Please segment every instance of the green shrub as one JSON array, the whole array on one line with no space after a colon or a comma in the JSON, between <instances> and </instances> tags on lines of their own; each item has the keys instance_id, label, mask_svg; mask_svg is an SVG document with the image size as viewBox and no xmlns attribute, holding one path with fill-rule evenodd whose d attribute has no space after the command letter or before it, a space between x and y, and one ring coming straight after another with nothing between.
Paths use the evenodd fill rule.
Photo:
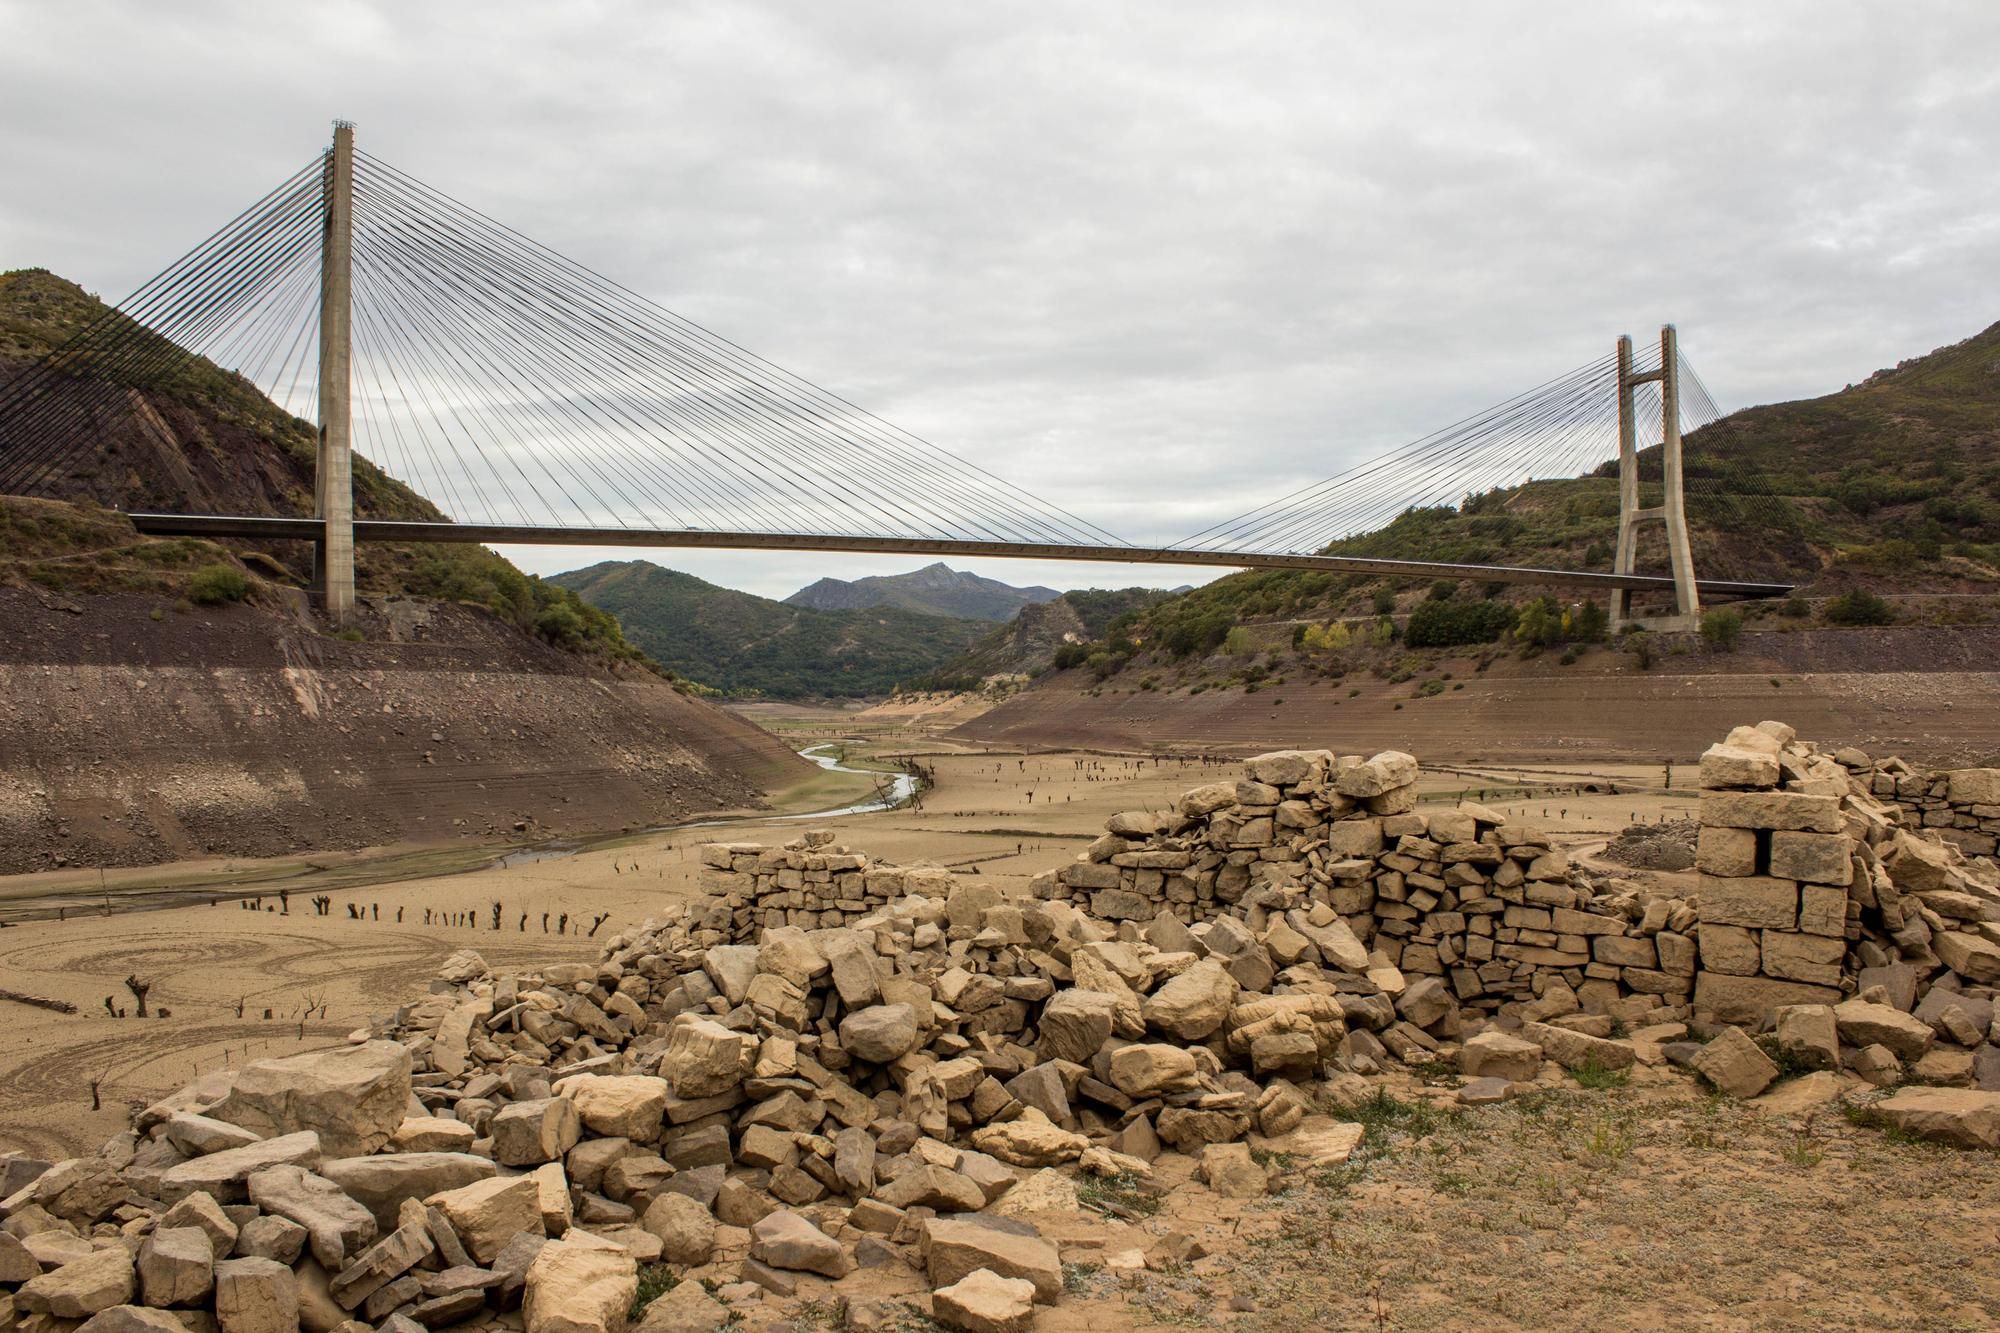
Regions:
<instances>
[{"instance_id":1,"label":"green shrub","mask_svg":"<svg viewBox=\"0 0 2000 1333\"><path fill-rule=\"evenodd\" d=\"M1893 623L1895 617L1892 609L1882 597L1863 589L1856 589L1830 599L1824 607L1824 617L1830 624L1848 626L1883 625Z\"/></svg>"},{"instance_id":2,"label":"green shrub","mask_svg":"<svg viewBox=\"0 0 2000 1333\"><path fill-rule=\"evenodd\" d=\"M1417 696L1426 698L1435 697L1445 692L1447 683L1438 679L1432 679L1422 683L1417 690Z\"/></svg>"},{"instance_id":3,"label":"green shrub","mask_svg":"<svg viewBox=\"0 0 2000 1333\"><path fill-rule=\"evenodd\" d=\"M1779 605L1779 613L1787 618L1798 619L1808 618L1812 612L1810 606L1804 598L1792 595Z\"/></svg>"},{"instance_id":4,"label":"green shrub","mask_svg":"<svg viewBox=\"0 0 2000 1333\"><path fill-rule=\"evenodd\" d=\"M1372 601L1373 609L1377 615L1392 615L1396 608L1396 597L1393 591L1388 589L1380 589L1374 593Z\"/></svg>"},{"instance_id":5,"label":"green shrub","mask_svg":"<svg viewBox=\"0 0 2000 1333\"><path fill-rule=\"evenodd\" d=\"M1441 647L1495 641L1512 626L1515 614L1502 602L1481 602L1426 601L1412 611L1404 631L1405 642L1414 647Z\"/></svg>"},{"instance_id":6,"label":"green shrub","mask_svg":"<svg viewBox=\"0 0 2000 1333\"><path fill-rule=\"evenodd\" d=\"M1738 644L1743 626L1743 616L1738 610L1724 608L1711 610L1703 614L1700 623L1700 634L1711 647L1723 652L1733 652Z\"/></svg>"},{"instance_id":7,"label":"green shrub","mask_svg":"<svg viewBox=\"0 0 2000 1333\"><path fill-rule=\"evenodd\" d=\"M536 633L558 646L570 646L583 640L585 630L583 618L573 606L557 601L543 609L536 618L534 625Z\"/></svg>"},{"instance_id":8,"label":"green shrub","mask_svg":"<svg viewBox=\"0 0 2000 1333\"><path fill-rule=\"evenodd\" d=\"M248 596L250 585L247 576L239 569L232 565L216 563L205 566L195 572L188 585L188 596L194 602L205 605L214 605L229 602L241 602Z\"/></svg>"}]
</instances>

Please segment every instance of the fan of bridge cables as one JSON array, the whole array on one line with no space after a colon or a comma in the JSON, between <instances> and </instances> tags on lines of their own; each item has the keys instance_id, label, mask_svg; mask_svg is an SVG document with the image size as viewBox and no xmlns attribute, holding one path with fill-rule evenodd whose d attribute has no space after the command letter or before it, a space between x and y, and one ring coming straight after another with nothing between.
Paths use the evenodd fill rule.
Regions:
<instances>
[{"instance_id":1,"label":"fan of bridge cables","mask_svg":"<svg viewBox=\"0 0 2000 1333\"><path fill-rule=\"evenodd\" d=\"M353 218L353 413L356 449L460 520L496 524L933 538L1098 546L1123 544L1116 536L778 366L561 255L366 153L356 153ZM193 352L240 373L289 413L316 417L324 164L316 159L30 372L0 389L0 490L34 491L91 448L97 422L124 403L129 387L159 387L184 371Z\"/></svg>"},{"instance_id":2,"label":"fan of bridge cables","mask_svg":"<svg viewBox=\"0 0 2000 1333\"><path fill-rule=\"evenodd\" d=\"M1482 495L1540 481L1589 477L1615 509L1618 442L1617 359L1614 352L1487 409L1182 540L1177 546L1197 550L1306 553L1385 527L1406 511L1475 504ZM1634 389L1635 438L1641 453L1641 505L1660 504L1661 389L1656 382ZM1678 356L1681 431L1688 437L1724 415L1684 354ZM1698 441L1688 444L1685 489L1692 512L1701 512L1704 499L1726 495L1737 504L1767 502L1769 497L1746 497L1700 458ZM1658 369L1658 346L1640 351L1635 374Z\"/></svg>"}]
</instances>

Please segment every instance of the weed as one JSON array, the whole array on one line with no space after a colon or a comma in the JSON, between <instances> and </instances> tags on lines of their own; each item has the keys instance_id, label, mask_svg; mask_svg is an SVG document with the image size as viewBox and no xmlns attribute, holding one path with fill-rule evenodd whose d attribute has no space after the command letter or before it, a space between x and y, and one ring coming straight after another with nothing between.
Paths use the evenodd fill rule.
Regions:
<instances>
[{"instance_id":1,"label":"weed","mask_svg":"<svg viewBox=\"0 0 2000 1333\"><path fill-rule=\"evenodd\" d=\"M846 1298L842 1297L830 1301L814 1300L805 1301L797 1308L790 1326L793 1330L826 1329L833 1333L845 1333L853 1328L850 1306Z\"/></svg>"},{"instance_id":2,"label":"weed","mask_svg":"<svg viewBox=\"0 0 2000 1333\"><path fill-rule=\"evenodd\" d=\"M638 1273L638 1286L628 1312L628 1320L636 1324L649 1304L675 1287L680 1279L667 1264L660 1263L642 1265Z\"/></svg>"},{"instance_id":3,"label":"weed","mask_svg":"<svg viewBox=\"0 0 2000 1333\"><path fill-rule=\"evenodd\" d=\"M1781 1150L1782 1159L1793 1165L1806 1168L1818 1165L1825 1157L1817 1139L1808 1132L1801 1132L1794 1135Z\"/></svg>"},{"instance_id":4,"label":"weed","mask_svg":"<svg viewBox=\"0 0 2000 1333\"><path fill-rule=\"evenodd\" d=\"M1063 1287L1066 1294L1074 1296L1082 1296L1087 1294L1091 1287L1091 1279L1101 1270L1097 1264L1064 1262L1062 1266Z\"/></svg>"},{"instance_id":5,"label":"weed","mask_svg":"<svg viewBox=\"0 0 2000 1333\"><path fill-rule=\"evenodd\" d=\"M1251 1155L1254 1161L1268 1171L1288 1173L1296 1167L1298 1158L1292 1153L1267 1149L1253 1149Z\"/></svg>"},{"instance_id":6,"label":"weed","mask_svg":"<svg viewBox=\"0 0 2000 1333\"><path fill-rule=\"evenodd\" d=\"M1411 1072L1423 1083L1430 1086L1456 1086L1458 1082L1459 1072L1455 1064L1449 1060L1433 1059L1409 1067Z\"/></svg>"},{"instance_id":7,"label":"weed","mask_svg":"<svg viewBox=\"0 0 2000 1333\"><path fill-rule=\"evenodd\" d=\"M1364 1143L1387 1152L1389 1135L1397 1130L1418 1141L1463 1120L1462 1112L1440 1108L1426 1101L1407 1102L1393 1096L1385 1089L1377 1089L1371 1096L1357 1103L1328 1107L1332 1112L1365 1127Z\"/></svg>"},{"instance_id":8,"label":"weed","mask_svg":"<svg viewBox=\"0 0 2000 1333\"><path fill-rule=\"evenodd\" d=\"M1724 1145L1722 1139L1715 1131L1705 1126L1695 1126L1688 1130L1684 1139L1684 1145L1691 1149L1706 1150L1720 1150Z\"/></svg>"},{"instance_id":9,"label":"weed","mask_svg":"<svg viewBox=\"0 0 2000 1333\"><path fill-rule=\"evenodd\" d=\"M1472 1176L1458 1172L1446 1170L1441 1170L1433 1174L1432 1182L1434 1187L1438 1192L1462 1197L1470 1193L1474 1183Z\"/></svg>"},{"instance_id":10,"label":"weed","mask_svg":"<svg viewBox=\"0 0 2000 1333\"><path fill-rule=\"evenodd\" d=\"M1618 1118L1607 1116L1600 1118L1593 1127L1586 1149L1593 1156L1619 1160L1629 1155L1636 1142L1636 1136L1628 1124Z\"/></svg>"},{"instance_id":11,"label":"weed","mask_svg":"<svg viewBox=\"0 0 2000 1333\"><path fill-rule=\"evenodd\" d=\"M1084 1206L1100 1212L1125 1218L1151 1216L1157 1213L1161 1205L1160 1199L1145 1189L1138 1177L1129 1173L1121 1173L1107 1177L1092 1177L1079 1183L1077 1189L1079 1202Z\"/></svg>"},{"instance_id":12,"label":"weed","mask_svg":"<svg viewBox=\"0 0 2000 1333\"><path fill-rule=\"evenodd\" d=\"M1623 1087L1629 1083L1629 1071L1625 1069L1611 1069L1605 1066L1593 1056L1584 1061L1571 1071L1574 1079L1583 1088L1595 1090Z\"/></svg>"},{"instance_id":13,"label":"weed","mask_svg":"<svg viewBox=\"0 0 2000 1333\"><path fill-rule=\"evenodd\" d=\"M1939 1141L1929 1139L1891 1121L1872 1105L1849 1103L1843 1107L1843 1115L1852 1125L1877 1131L1890 1142L1908 1146L1934 1148L1942 1146Z\"/></svg>"},{"instance_id":14,"label":"weed","mask_svg":"<svg viewBox=\"0 0 2000 1333\"><path fill-rule=\"evenodd\" d=\"M1792 1078L1813 1072L1821 1066L1802 1053L1788 1050L1780 1046L1774 1036L1767 1035L1756 1039L1756 1043L1778 1068L1780 1078Z\"/></svg>"}]
</instances>

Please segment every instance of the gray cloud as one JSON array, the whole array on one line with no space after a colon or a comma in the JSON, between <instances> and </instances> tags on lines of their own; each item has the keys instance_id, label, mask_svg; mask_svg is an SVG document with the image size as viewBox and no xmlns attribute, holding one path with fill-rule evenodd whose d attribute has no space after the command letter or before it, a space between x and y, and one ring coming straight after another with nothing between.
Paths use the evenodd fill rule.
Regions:
<instances>
[{"instance_id":1,"label":"gray cloud","mask_svg":"<svg viewBox=\"0 0 2000 1333\"><path fill-rule=\"evenodd\" d=\"M1169 541L1597 357L1620 330L1643 337L1669 319L1725 407L1824 392L1992 322L1989 279L2000 259L2000 7L1957 4L1396 5L1110 3L1069 5L777 4L145 4L0 0L0 266L47 265L115 299L314 153L336 114L359 121L363 146L401 168L898 423L1137 541ZM661 552L660 561L777 596L815 577L907 568L906 559ZM1062 584L1201 581L1205 572L992 564L986 573ZM515 552L544 573L595 553Z\"/></svg>"}]
</instances>

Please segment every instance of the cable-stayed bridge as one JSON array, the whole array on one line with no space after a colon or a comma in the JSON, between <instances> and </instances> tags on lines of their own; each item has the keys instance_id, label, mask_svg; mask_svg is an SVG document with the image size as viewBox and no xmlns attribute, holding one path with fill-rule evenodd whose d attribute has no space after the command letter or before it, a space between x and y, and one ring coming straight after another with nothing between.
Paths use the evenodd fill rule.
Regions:
<instances>
[{"instance_id":1,"label":"cable-stayed bridge","mask_svg":"<svg viewBox=\"0 0 2000 1333\"><path fill-rule=\"evenodd\" d=\"M337 125L332 146L64 346L0 388L0 493L51 492L95 451L98 421L133 389L161 385L196 352L246 377L283 409L319 423L314 516L134 512L141 532L313 540L317 584L335 621L352 610L354 540L829 550L1316 570L1604 588L1623 618L1631 591L1670 591L1683 617L1705 596L1774 596L1788 585L1695 578L1683 506L1680 435L1721 415L1668 329L1642 360L1623 339L1617 352L1423 438L1167 546L1138 546L626 289L354 147L351 126ZM1609 570L1575 570L1324 554L1330 542L1379 527L1409 507L1444 504L1528 477L1572 477L1614 457L1619 461L1620 540ZM352 449L447 512L449 522L353 518ZM1635 570L1636 528L1649 518L1666 524L1671 569L1661 574ZM1657 503L1641 504L1640 434L1663 451Z\"/></svg>"}]
</instances>

